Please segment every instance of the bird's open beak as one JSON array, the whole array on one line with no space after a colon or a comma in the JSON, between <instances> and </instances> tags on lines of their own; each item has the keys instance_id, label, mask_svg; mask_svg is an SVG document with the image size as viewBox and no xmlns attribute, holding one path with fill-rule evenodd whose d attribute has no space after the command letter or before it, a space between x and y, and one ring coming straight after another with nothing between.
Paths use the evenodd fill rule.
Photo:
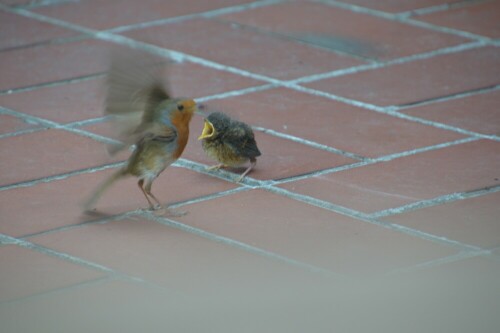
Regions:
<instances>
[{"instance_id":1,"label":"bird's open beak","mask_svg":"<svg viewBox=\"0 0 500 333\"><path fill-rule=\"evenodd\" d=\"M215 131L213 125L207 120L205 120L204 125L204 127L202 133L198 138L198 140L203 140L201 139L209 138L213 136Z\"/></svg>"}]
</instances>

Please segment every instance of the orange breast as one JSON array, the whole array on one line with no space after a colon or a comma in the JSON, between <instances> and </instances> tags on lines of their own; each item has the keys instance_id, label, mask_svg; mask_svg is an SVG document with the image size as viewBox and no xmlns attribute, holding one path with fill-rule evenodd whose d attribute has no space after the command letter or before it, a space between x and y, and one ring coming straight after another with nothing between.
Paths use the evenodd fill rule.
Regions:
<instances>
[{"instance_id":1,"label":"orange breast","mask_svg":"<svg viewBox=\"0 0 500 333\"><path fill-rule=\"evenodd\" d=\"M176 126L177 132L177 149L174 151L173 156L177 160L182 154L188 141L189 133L189 126L180 124L178 125L173 122L174 126Z\"/></svg>"}]
</instances>

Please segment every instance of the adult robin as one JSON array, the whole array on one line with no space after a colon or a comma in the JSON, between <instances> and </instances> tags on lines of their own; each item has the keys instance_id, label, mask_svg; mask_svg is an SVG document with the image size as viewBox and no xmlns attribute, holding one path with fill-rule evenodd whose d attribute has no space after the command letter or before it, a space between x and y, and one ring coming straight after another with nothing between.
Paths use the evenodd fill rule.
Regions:
<instances>
[{"instance_id":1,"label":"adult robin","mask_svg":"<svg viewBox=\"0 0 500 333\"><path fill-rule=\"evenodd\" d=\"M86 210L91 209L105 190L117 180L127 176L134 176L138 178L138 185L149 204L150 210L156 210L162 208L160 201L151 192L152 183L160 174L166 168L180 157L188 141L189 133L189 123L196 109L196 104L193 99L183 98L172 98L168 92L160 73L163 66L158 67L157 63L162 60L142 55L132 56L113 56L107 79L107 90L105 114L110 115L115 124L119 124L121 128L120 138L124 145L111 147L111 153L135 144L135 149L124 166L100 185L86 202L84 206Z\"/></svg>"}]
</instances>

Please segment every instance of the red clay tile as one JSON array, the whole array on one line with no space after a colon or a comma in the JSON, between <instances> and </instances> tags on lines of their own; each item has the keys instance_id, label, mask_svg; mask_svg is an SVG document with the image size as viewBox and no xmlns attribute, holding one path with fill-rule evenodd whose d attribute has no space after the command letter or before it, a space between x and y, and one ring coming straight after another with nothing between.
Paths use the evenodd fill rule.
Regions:
<instances>
[{"instance_id":1,"label":"red clay tile","mask_svg":"<svg viewBox=\"0 0 500 333\"><path fill-rule=\"evenodd\" d=\"M230 73L187 62L173 65L169 67L169 78L171 91L173 96L184 96L198 98L217 94L229 91L242 89L263 84L261 82L245 77Z\"/></svg>"},{"instance_id":2,"label":"red clay tile","mask_svg":"<svg viewBox=\"0 0 500 333\"><path fill-rule=\"evenodd\" d=\"M492 248L500 246L500 224L498 221L500 214L500 207L498 204L500 201L500 192L498 192L477 197L445 204L387 217L382 218L384 220L403 225L419 230L465 243L478 246L485 248Z\"/></svg>"},{"instance_id":3,"label":"red clay tile","mask_svg":"<svg viewBox=\"0 0 500 333\"><path fill-rule=\"evenodd\" d=\"M329 269L337 273L362 276L385 272L385 271L453 253L450 249L347 217L335 213L262 190L254 190L187 206L191 212L179 220L184 223L270 251L298 260Z\"/></svg>"},{"instance_id":4,"label":"red clay tile","mask_svg":"<svg viewBox=\"0 0 500 333\"><path fill-rule=\"evenodd\" d=\"M500 2L496 1L482 2L472 3L467 6L456 8L417 17L416 19L438 25L465 31L493 38L500 38L500 26L498 22L500 18Z\"/></svg>"},{"instance_id":5,"label":"red clay tile","mask_svg":"<svg viewBox=\"0 0 500 333\"><path fill-rule=\"evenodd\" d=\"M449 3L460 2L460 0L421 0L417 1L413 0L380 0L376 1L370 0L339 0L342 2L350 4L382 11L390 12L394 13L408 11L434 6L441 5Z\"/></svg>"},{"instance_id":6,"label":"red clay tile","mask_svg":"<svg viewBox=\"0 0 500 333\"><path fill-rule=\"evenodd\" d=\"M500 276L500 265L496 262L485 257L479 256L455 261L415 272L414 275L423 278L439 279L444 277L443 282L447 277L449 282L454 281L465 281L470 286L476 285L478 287L482 285L487 288L482 291L492 292L498 297L500 293L496 287L493 289L488 290L492 283L496 285ZM481 288L475 288L477 292ZM470 284L473 281L477 282Z\"/></svg>"},{"instance_id":7,"label":"red clay tile","mask_svg":"<svg viewBox=\"0 0 500 333\"><path fill-rule=\"evenodd\" d=\"M255 131L256 140L262 156L258 157L256 166L249 175L250 177L262 180L279 179L301 174L351 163L356 161L346 157L298 143L259 132ZM201 135L203 127L203 117L196 115L191 122L190 127L190 134L187 146L181 158L190 160L207 165L213 165L218 163L209 158L204 152L201 146L201 142L196 139ZM108 123L100 123L84 127L85 130L101 135L109 137L113 137L113 132ZM245 170L246 166L227 170L237 173L241 173Z\"/></svg>"},{"instance_id":8,"label":"red clay tile","mask_svg":"<svg viewBox=\"0 0 500 333\"><path fill-rule=\"evenodd\" d=\"M7 51L0 53L0 61L2 64L2 76L0 79L0 90L4 90L24 87L37 84L83 76L106 71L109 60L109 56L111 48L120 48L111 44L105 42L89 40L79 42L60 44L47 45L22 49Z\"/></svg>"},{"instance_id":9,"label":"red clay tile","mask_svg":"<svg viewBox=\"0 0 500 333\"><path fill-rule=\"evenodd\" d=\"M5 245L0 247L0 264L2 268L0 271L0 302L7 301L67 286L102 276L102 273L93 270L30 250L13 245Z\"/></svg>"},{"instance_id":10,"label":"red clay tile","mask_svg":"<svg viewBox=\"0 0 500 333\"><path fill-rule=\"evenodd\" d=\"M379 105L398 105L411 103L491 86L499 83L500 71L500 59L498 55L499 49L494 47L483 47L456 53L438 56L428 59L415 61L374 70L364 71L355 74L321 80L306 85L310 87L352 99Z\"/></svg>"},{"instance_id":11,"label":"red clay tile","mask_svg":"<svg viewBox=\"0 0 500 333\"><path fill-rule=\"evenodd\" d=\"M466 41L465 39L405 24L322 4L307 2L286 2L281 4L225 15L218 18L276 32L314 44L342 52L368 58L385 60L426 52L445 47L459 44Z\"/></svg>"},{"instance_id":12,"label":"red clay tile","mask_svg":"<svg viewBox=\"0 0 500 333\"><path fill-rule=\"evenodd\" d=\"M361 64L360 61L335 54L335 53L267 35L267 34L239 28L231 24L204 19L191 20L127 32L126 35L135 39L167 48L177 50L226 65L242 69L263 75L284 79L291 79Z\"/></svg>"},{"instance_id":13,"label":"red clay tile","mask_svg":"<svg viewBox=\"0 0 500 333\"><path fill-rule=\"evenodd\" d=\"M257 332L329 332L341 322L340 327L352 327L353 316L359 316L359 311L351 315L351 309L360 309L359 299L353 300L347 295L358 294L353 288L347 291L336 284L332 290L321 289L311 283L297 284L293 288L288 286L289 276L284 276L279 280L268 281L263 288L250 279L255 275L251 273L246 285L235 293L224 286L209 293L199 293L191 297L172 292L149 288L143 284L126 282L118 279L101 283L96 283L56 292L18 302L0 305L0 319L4 333L25 332L69 332L76 333L99 332L116 333L151 332L240 332L244 333ZM235 279L234 271L226 279Z\"/></svg>"},{"instance_id":14,"label":"red clay tile","mask_svg":"<svg viewBox=\"0 0 500 333\"><path fill-rule=\"evenodd\" d=\"M14 183L36 179L47 176L51 176L70 171L77 170L100 165L123 159L123 154L111 159L107 153L104 144L96 142L92 139L60 130L49 129L44 131L26 134L5 138L0 141L0 151L8 152L9 158L2 159L0 163L0 185L6 185Z\"/></svg>"},{"instance_id":15,"label":"red clay tile","mask_svg":"<svg viewBox=\"0 0 500 333\"><path fill-rule=\"evenodd\" d=\"M19 118L13 116L0 114L0 135L3 134L11 133L26 129L38 127L37 125L26 122Z\"/></svg>"},{"instance_id":16,"label":"red clay tile","mask_svg":"<svg viewBox=\"0 0 500 333\"><path fill-rule=\"evenodd\" d=\"M44 7L36 10L38 13L73 23L79 25L101 30L108 29L119 26L135 24L150 21L208 11L220 8L248 3L251 0L214 0L210 1L196 0L187 2L182 0L171 0L167 2L160 0L145 0L141 1L129 0L118 0L110 1L91 0L83 2L71 2L56 6Z\"/></svg>"},{"instance_id":17,"label":"red clay tile","mask_svg":"<svg viewBox=\"0 0 500 333\"><path fill-rule=\"evenodd\" d=\"M111 280L59 291L15 302L0 305L0 319L2 323L2 328L5 333L24 332L66 332L81 333L90 331L114 333L123 332L130 333L144 330L151 331L179 331L184 329L187 322L181 314L188 308L182 297L174 293L161 292L137 283L126 282L121 280ZM172 313L176 313L178 321L173 318Z\"/></svg>"},{"instance_id":18,"label":"red clay tile","mask_svg":"<svg viewBox=\"0 0 500 333\"><path fill-rule=\"evenodd\" d=\"M4 12L0 12L0 50L19 47L32 44L48 42L55 38L68 37L76 35L75 32L68 30L33 19L28 18L12 13Z\"/></svg>"},{"instance_id":19,"label":"red clay tile","mask_svg":"<svg viewBox=\"0 0 500 333\"><path fill-rule=\"evenodd\" d=\"M268 128L284 133L289 134L360 155L371 157L375 157L455 140L463 137L455 133L442 130L351 106L325 98L283 88L279 88L221 100L216 100L206 103L210 108L222 110L236 118L257 126Z\"/></svg>"},{"instance_id":20,"label":"red clay tile","mask_svg":"<svg viewBox=\"0 0 500 333\"><path fill-rule=\"evenodd\" d=\"M133 275L162 286L188 294L195 294L199 292L209 292L215 288L223 288L227 291L261 283L279 276L292 278L302 276L306 273L300 269L211 240L148 220L138 219L111 222L101 225L94 224L81 228L33 237L30 241L101 264L124 273Z\"/></svg>"},{"instance_id":21,"label":"red clay tile","mask_svg":"<svg viewBox=\"0 0 500 333\"><path fill-rule=\"evenodd\" d=\"M4 106L11 109L38 117L62 123L66 123L104 116L103 115L103 109L105 87L103 78L97 78L89 80L50 87L45 87L29 91L0 96L0 105Z\"/></svg>"},{"instance_id":22,"label":"red clay tile","mask_svg":"<svg viewBox=\"0 0 500 333\"><path fill-rule=\"evenodd\" d=\"M500 90L478 94L456 99L440 102L433 103L421 106L412 107L400 111L406 114L426 119L485 134L491 134L496 135L500 134Z\"/></svg>"},{"instance_id":23,"label":"red clay tile","mask_svg":"<svg viewBox=\"0 0 500 333\"><path fill-rule=\"evenodd\" d=\"M490 262L485 257L474 257L411 272L397 278L386 279L388 288L387 295L392 299L396 298L399 302L383 301L396 306L395 312L390 312L397 317L409 313L414 314L425 308L422 314L425 318L425 313L432 313L425 322L429 324L422 324L423 317L419 316L412 326L415 333L423 331L461 332L473 332L479 327L482 332L496 332L500 322L497 309L500 304L500 288L498 288L498 282L500 278L500 265ZM408 326L409 317L400 328L392 332L405 331ZM382 311L386 313L385 306Z\"/></svg>"},{"instance_id":24,"label":"red clay tile","mask_svg":"<svg viewBox=\"0 0 500 333\"><path fill-rule=\"evenodd\" d=\"M500 143L486 140L472 142L401 158L387 162L379 163L345 171L320 176L282 185L286 189L357 210L369 213L394 207L455 192L468 191L498 184L498 169L500 165Z\"/></svg>"},{"instance_id":25,"label":"red clay tile","mask_svg":"<svg viewBox=\"0 0 500 333\"><path fill-rule=\"evenodd\" d=\"M63 226L94 220L100 216L84 215L82 205L100 183L118 169L109 170L75 176L62 180L41 183L34 186L17 188L4 191L0 191L0 218L3 222L0 226L0 232L16 237L40 232ZM169 204L235 188L236 185L213 178L202 175L186 169L175 167L169 167L154 181L153 192L162 203ZM119 181L105 192L96 205L97 212L104 215L111 215L141 208L147 208L148 204L138 187L136 178L131 177Z\"/></svg>"}]
</instances>

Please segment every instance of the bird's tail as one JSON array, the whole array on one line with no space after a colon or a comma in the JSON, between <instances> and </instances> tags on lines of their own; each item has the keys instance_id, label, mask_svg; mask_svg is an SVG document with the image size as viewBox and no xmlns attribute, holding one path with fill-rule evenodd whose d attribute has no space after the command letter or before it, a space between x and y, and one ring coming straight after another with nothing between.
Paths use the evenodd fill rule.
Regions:
<instances>
[{"instance_id":1,"label":"bird's tail","mask_svg":"<svg viewBox=\"0 0 500 333\"><path fill-rule=\"evenodd\" d=\"M126 168L122 168L113 174L102 183L96 189L89 198L85 201L83 205L84 211L90 211L90 210L105 191L117 180L123 177L127 174L127 172Z\"/></svg>"}]
</instances>

